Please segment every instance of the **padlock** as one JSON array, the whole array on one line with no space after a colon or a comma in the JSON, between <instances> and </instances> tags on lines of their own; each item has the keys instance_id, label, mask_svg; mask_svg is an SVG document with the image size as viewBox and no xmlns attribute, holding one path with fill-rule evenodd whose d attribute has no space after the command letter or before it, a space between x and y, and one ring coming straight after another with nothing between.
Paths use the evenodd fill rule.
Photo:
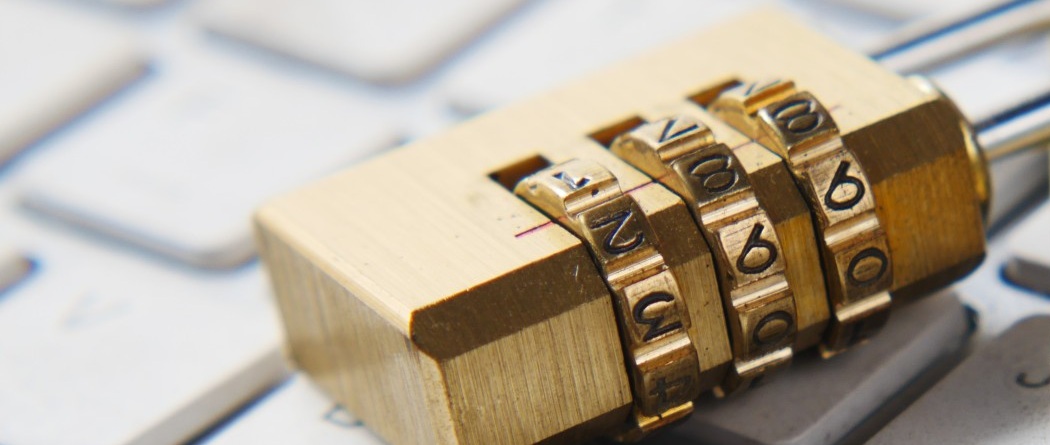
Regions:
<instances>
[{"instance_id":1,"label":"padlock","mask_svg":"<svg viewBox=\"0 0 1050 445\"><path fill-rule=\"evenodd\" d=\"M927 83L903 77L812 32L776 11L761 11L640 56L556 90L485 115L268 202L256 215L258 245L271 277L288 340L290 359L336 400L390 443L502 443L571 442L602 435L633 440L685 417L700 392L733 393L787 365L795 353L819 345L826 355L838 354L874 334L895 305L947 285L974 269L983 257L989 177L972 128L955 106Z\"/></svg>"}]
</instances>

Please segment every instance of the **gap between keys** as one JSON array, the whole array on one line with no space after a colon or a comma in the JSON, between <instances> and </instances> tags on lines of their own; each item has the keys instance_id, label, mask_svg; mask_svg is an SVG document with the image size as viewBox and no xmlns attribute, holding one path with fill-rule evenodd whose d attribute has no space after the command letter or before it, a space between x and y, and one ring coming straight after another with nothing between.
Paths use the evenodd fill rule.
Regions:
<instances>
[{"instance_id":1,"label":"gap between keys","mask_svg":"<svg viewBox=\"0 0 1050 445\"><path fill-rule=\"evenodd\" d=\"M255 254L249 220L253 207L266 198L341 168L397 141L399 135L394 123L375 106L337 90L315 87L271 74L256 73L239 64L208 58L157 75L103 116L56 140L30 164L19 180L24 203L33 209L199 267L221 268L241 265Z\"/></svg>"}]
</instances>

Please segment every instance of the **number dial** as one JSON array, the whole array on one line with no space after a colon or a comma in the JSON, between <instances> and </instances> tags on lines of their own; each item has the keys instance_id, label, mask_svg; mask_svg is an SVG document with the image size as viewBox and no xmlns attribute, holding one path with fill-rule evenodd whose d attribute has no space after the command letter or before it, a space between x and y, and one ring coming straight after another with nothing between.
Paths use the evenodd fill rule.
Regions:
<instances>
[{"instance_id":1,"label":"number dial","mask_svg":"<svg viewBox=\"0 0 1050 445\"><path fill-rule=\"evenodd\" d=\"M788 157L790 149L808 149L807 143L813 144L831 138L838 136L838 129L825 108L812 96L807 93L796 93L780 101L762 107L757 111L762 120L756 124L760 127L759 132L768 131L769 126L775 127L775 133L769 139L773 149L784 157Z\"/></svg>"},{"instance_id":2,"label":"number dial","mask_svg":"<svg viewBox=\"0 0 1050 445\"><path fill-rule=\"evenodd\" d=\"M757 213L743 220L731 222L718 221L718 225L711 224L718 249L725 252L725 264L734 288L774 275L783 273L784 268L779 240L767 216L763 213Z\"/></svg>"},{"instance_id":3,"label":"number dial","mask_svg":"<svg viewBox=\"0 0 1050 445\"><path fill-rule=\"evenodd\" d=\"M695 151L681 156L670 163L670 167L683 184L677 187L687 189L694 206L720 201L725 202L731 197L740 193L750 193L751 184L749 176L734 153L726 145L719 144L702 151Z\"/></svg>"},{"instance_id":4,"label":"number dial","mask_svg":"<svg viewBox=\"0 0 1050 445\"><path fill-rule=\"evenodd\" d=\"M708 127L695 118L684 114L643 125L615 140L611 147L612 151L676 192L686 201L717 260L716 267L728 318L735 360L734 370L720 388L724 394L745 387L755 378L790 362L797 325L794 294L787 284L781 244L774 225L753 191L749 175L734 152L723 144L717 143ZM777 319L761 325L757 321L771 313L777 313ZM767 360L772 356L777 360L758 365L755 360ZM754 330L759 327L765 330L761 336ZM763 342L753 342L753 338L762 338ZM668 128L682 128L673 132Z\"/></svg>"},{"instance_id":5,"label":"number dial","mask_svg":"<svg viewBox=\"0 0 1050 445\"><path fill-rule=\"evenodd\" d=\"M598 208L589 209L580 213L578 217L582 227L581 234L593 248L593 254L599 262L612 269L624 267L643 258L656 254L652 241L654 237L651 227L646 222L644 215L630 199L616 199Z\"/></svg>"},{"instance_id":6,"label":"number dial","mask_svg":"<svg viewBox=\"0 0 1050 445\"><path fill-rule=\"evenodd\" d=\"M751 134L757 132L757 125L752 117L765 104L782 99L794 91L794 83L789 80L777 79L762 79L739 85L721 92L717 100L710 105L709 110L713 112L721 119L746 134Z\"/></svg>"},{"instance_id":7,"label":"number dial","mask_svg":"<svg viewBox=\"0 0 1050 445\"><path fill-rule=\"evenodd\" d=\"M739 331L748 333L747 337L741 338L742 344L740 348L757 357L783 349L784 345L789 345L792 334L795 330L795 322L794 309L791 298L784 298L792 293L785 281L781 281L769 287L769 292L759 300L742 303L738 299L736 311L741 314L730 321L739 324Z\"/></svg>"},{"instance_id":8,"label":"number dial","mask_svg":"<svg viewBox=\"0 0 1050 445\"><path fill-rule=\"evenodd\" d=\"M829 292L839 296L844 305L860 302L872 294L885 290L891 285L891 272L885 236L881 228L867 221L863 221L857 226L850 227L847 236L830 238L825 250L832 256L832 261L828 263Z\"/></svg>"},{"instance_id":9,"label":"number dial","mask_svg":"<svg viewBox=\"0 0 1050 445\"><path fill-rule=\"evenodd\" d=\"M860 165L853 154L843 150L830 153L822 157L796 161L793 166L800 178L805 179L800 185L812 205L820 226L827 228L848 223L853 219L872 214L875 206L874 198Z\"/></svg>"},{"instance_id":10,"label":"number dial","mask_svg":"<svg viewBox=\"0 0 1050 445\"><path fill-rule=\"evenodd\" d=\"M822 257L826 269L828 294L835 312L822 348L825 355L833 355L864 339L884 323L890 302L887 291L892 285L892 262L886 235L878 217L871 184L862 165L853 153L844 145L837 126L826 108L810 93L796 91L792 82L776 83L777 94L759 98L748 97L745 86L736 87L713 102L711 108L715 113L732 119L737 128L764 144L785 159L815 215L822 244Z\"/></svg>"},{"instance_id":11,"label":"number dial","mask_svg":"<svg viewBox=\"0 0 1050 445\"><path fill-rule=\"evenodd\" d=\"M699 395L702 384L698 351L689 334L691 318L679 284L657 247L657 239L648 218L633 197L622 193L615 177L603 167L591 161L573 160L537 172L521 181L514 192L583 239L612 293L625 352L630 360L628 367L636 409L645 416L659 416L668 411L691 410L691 401ZM673 125L666 129L670 137L678 131Z\"/></svg>"}]
</instances>

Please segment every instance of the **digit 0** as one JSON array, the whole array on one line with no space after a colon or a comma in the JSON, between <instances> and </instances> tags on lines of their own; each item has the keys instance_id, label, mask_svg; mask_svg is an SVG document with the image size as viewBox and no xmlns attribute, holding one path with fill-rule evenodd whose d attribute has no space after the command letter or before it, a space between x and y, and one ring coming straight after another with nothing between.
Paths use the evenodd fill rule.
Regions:
<instances>
[{"instance_id":1,"label":"digit 0","mask_svg":"<svg viewBox=\"0 0 1050 445\"><path fill-rule=\"evenodd\" d=\"M793 324L793 317L785 311L777 311L764 316L755 327L752 336L752 342L759 347L763 347L777 344L785 338L791 332L791 328Z\"/></svg>"},{"instance_id":2,"label":"digit 0","mask_svg":"<svg viewBox=\"0 0 1050 445\"><path fill-rule=\"evenodd\" d=\"M1033 381L1025 372L1021 372L1016 376L1015 381L1019 386L1030 389L1036 389L1045 387L1050 386L1050 375L1040 381L1037 376Z\"/></svg>"},{"instance_id":3,"label":"digit 0","mask_svg":"<svg viewBox=\"0 0 1050 445\"><path fill-rule=\"evenodd\" d=\"M862 251L852 258L847 268L847 277L851 283L857 286L864 286L875 282L881 278L887 269L888 264L888 260L884 252L876 248L869 248Z\"/></svg>"}]
</instances>

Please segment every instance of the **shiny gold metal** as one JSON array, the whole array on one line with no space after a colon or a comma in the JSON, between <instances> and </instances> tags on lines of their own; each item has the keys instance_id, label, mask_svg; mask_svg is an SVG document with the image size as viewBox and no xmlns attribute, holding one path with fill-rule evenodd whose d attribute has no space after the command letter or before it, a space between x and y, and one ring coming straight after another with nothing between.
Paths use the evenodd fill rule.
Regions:
<instances>
[{"instance_id":1,"label":"shiny gold metal","mask_svg":"<svg viewBox=\"0 0 1050 445\"><path fill-rule=\"evenodd\" d=\"M842 140L864 170L889 252L894 302L902 302L952 282L976 267L985 251L976 173L957 109L940 95L930 93L776 12L759 12L646 54L556 90L492 112L267 202L255 217L258 246L270 276L288 343L289 358L326 392L390 444L485 444L577 443L602 434L629 437L674 421L690 408L684 403L655 417L643 415L632 389L634 356L624 353L616 308L605 279L583 240L509 191L520 178L573 158L593 160L609 170L659 238L659 251L686 304L685 311L665 316L689 317L688 337L697 353L700 391L717 387L733 359L713 256L683 200L606 149L613 136L672 114L687 114L707 123L748 172L751 188L778 235L787 279L795 299L797 352L816 342L829 318L813 221L802 195L780 157L694 106L672 112L654 110L693 101L704 107L735 79L791 78L832 111ZM623 301L636 304L660 283L623 292ZM660 275L644 267L628 267L634 272L613 276L624 284L633 276ZM861 261L854 268L859 275L872 270ZM832 199L846 200L849 194L841 189ZM614 235L615 246L631 239Z\"/></svg>"},{"instance_id":2,"label":"shiny gold metal","mask_svg":"<svg viewBox=\"0 0 1050 445\"><path fill-rule=\"evenodd\" d=\"M660 253L655 231L634 199L622 193L617 180L608 170L593 161L571 160L539 171L523 179L513 191L584 240L613 295L635 398L636 412L645 417L638 423L644 430L653 423L649 418L662 418L664 413L681 413L700 394L697 352L688 334L691 322L682 292Z\"/></svg>"},{"instance_id":3,"label":"shiny gold metal","mask_svg":"<svg viewBox=\"0 0 1050 445\"><path fill-rule=\"evenodd\" d=\"M796 307L796 332L794 350L799 351L818 345L823 337L830 311L825 286L825 281L811 213L808 203L796 187L788 186L794 183L793 177L780 157L708 113L694 101L683 101L672 103L658 104L648 107L638 115L653 122L671 115L685 115L706 123L718 140L730 146L749 178L752 190L774 227L781 245L787 279L794 296ZM708 99L698 101L706 104L717 96L719 91L730 86L735 82L724 82L720 88L712 89Z\"/></svg>"},{"instance_id":4,"label":"shiny gold metal","mask_svg":"<svg viewBox=\"0 0 1050 445\"><path fill-rule=\"evenodd\" d=\"M625 194L635 201L654 231L655 239L659 240L659 251L679 286L690 317L688 333L699 354L699 387L708 389L723 381L732 359L725 316L722 307L714 255L708 248L685 203L676 195L632 167L594 140L587 139L551 149L543 149L536 151L551 163L559 163L574 159L592 160L611 171ZM532 232L517 239L527 240L531 237L544 235ZM534 172L546 167L536 167L529 171ZM550 289L555 296L558 289Z\"/></svg>"},{"instance_id":5,"label":"shiny gold metal","mask_svg":"<svg viewBox=\"0 0 1050 445\"><path fill-rule=\"evenodd\" d=\"M694 409L694 403L690 402L670 409L662 413L658 416L648 416L642 413L636 408L633 413L633 421L626 425L623 430L617 431L610 436L620 442L636 442L646 437L652 432L672 425L683 420L687 419Z\"/></svg>"},{"instance_id":6,"label":"shiny gold metal","mask_svg":"<svg viewBox=\"0 0 1050 445\"><path fill-rule=\"evenodd\" d=\"M703 123L689 115L678 115L643 125L617 138L610 148L616 154L674 191L685 200L718 260L716 264L729 323L735 358L732 371L717 389L721 396L749 386L751 382L790 363L796 330L795 300L785 275L783 248L774 225L752 190L750 177L735 154L725 144L717 143L711 130Z\"/></svg>"},{"instance_id":7,"label":"shiny gold metal","mask_svg":"<svg viewBox=\"0 0 1050 445\"><path fill-rule=\"evenodd\" d=\"M822 104L810 93L797 91L793 82L786 79L743 83L724 92L709 106L709 110L773 150L784 158L813 210L822 239L825 273L834 316L820 351L826 356L831 356L867 339L885 324L891 304L889 289L892 283L892 254L888 247L884 230L875 211L876 206L871 184L860 161L843 143L837 125Z\"/></svg>"}]
</instances>

